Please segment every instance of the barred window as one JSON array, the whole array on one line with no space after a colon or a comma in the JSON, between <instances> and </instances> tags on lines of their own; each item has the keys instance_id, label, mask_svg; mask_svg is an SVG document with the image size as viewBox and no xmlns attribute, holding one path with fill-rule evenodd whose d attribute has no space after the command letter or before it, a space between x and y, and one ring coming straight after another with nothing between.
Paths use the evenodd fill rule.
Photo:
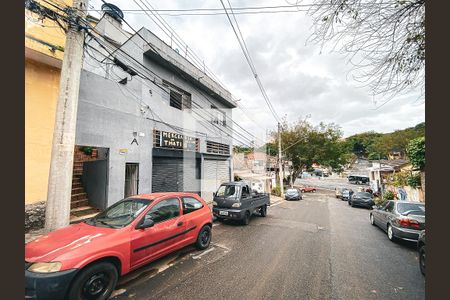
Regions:
<instances>
[{"instance_id":1,"label":"barred window","mask_svg":"<svg viewBox=\"0 0 450 300\"><path fill-rule=\"evenodd\" d=\"M180 110L189 109L191 109L192 105L191 94L176 86L167 81L163 80L163 85L169 89L170 101L170 106L176 108Z\"/></svg>"},{"instance_id":2,"label":"barred window","mask_svg":"<svg viewBox=\"0 0 450 300\"><path fill-rule=\"evenodd\" d=\"M217 143L215 142L207 141L207 152L209 153L222 154L229 155L230 153L230 146L226 144Z\"/></svg>"}]
</instances>

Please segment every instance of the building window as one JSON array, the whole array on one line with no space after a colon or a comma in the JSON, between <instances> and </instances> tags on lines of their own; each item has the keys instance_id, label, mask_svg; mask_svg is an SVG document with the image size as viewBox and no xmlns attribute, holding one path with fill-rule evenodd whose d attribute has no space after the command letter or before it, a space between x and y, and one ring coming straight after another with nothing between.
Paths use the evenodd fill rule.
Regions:
<instances>
[{"instance_id":1,"label":"building window","mask_svg":"<svg viewBox=\"0 0 450 300\"><path fill-rule=\"evenodd\" d=\"M180 110L191 109L192 105L191 94L176 86L164 80L163 81L163 85L169 89L170 101L170 106L176 108Z\"/></svg>"},{"instance_id":2,"label":"building window","mask_svg":"<svg viewBox=\"0 0 450 300\"><path fill-rule=\"evenodd\" d=\"M215 106L213 105L211 106L212 112L212 123L215 124L217 124L226 127L226 116L225 112L222 111Z\"/></svg>"},{"instance_id":3,"label":"building window","mask_svg":"<svg viewBox=\"0 0 450 300\"><path fill-rule=\"evenodd\" d=\"M182 96L181 94L174 91L175 90L170 90L170 106L171 106L178 109L182 110Z\"/></svg>"},{"instance_id":4,"label":"building window","mask_svg":"<svg viewBox=\"0 0 450 300\"><path fill-rule=\"evenodd\" d=\"M215 142L207 141L207 152L209 153L222 154L229 155L230 153L230 146L226 144L217 143Z\"/></svg>"}]
</instances>

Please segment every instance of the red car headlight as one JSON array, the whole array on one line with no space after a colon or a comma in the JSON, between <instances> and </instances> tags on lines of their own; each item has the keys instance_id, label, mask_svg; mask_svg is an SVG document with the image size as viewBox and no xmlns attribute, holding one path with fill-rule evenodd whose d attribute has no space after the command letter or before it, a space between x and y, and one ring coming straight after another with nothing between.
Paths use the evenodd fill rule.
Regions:
<instances>
[{"instance_id":1,"label":"red car headlight","mask_svg":"<svg viewBox=\"0 0 450 300\"><path fill-rule=\"evenodd\" d=\"M62 263L60 262L36 262L38 263L33 263L28 269L28 271L32 272L41 273L46 273L57 272L61 269Z\"/></svg>"}]
</instances>

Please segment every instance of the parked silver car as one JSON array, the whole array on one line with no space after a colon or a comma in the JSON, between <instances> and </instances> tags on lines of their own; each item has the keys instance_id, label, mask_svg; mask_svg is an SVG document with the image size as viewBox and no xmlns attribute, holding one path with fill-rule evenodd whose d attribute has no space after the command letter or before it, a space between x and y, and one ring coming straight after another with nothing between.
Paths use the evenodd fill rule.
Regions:
<instances>
[{"instance_id":1,"label":"parked silver car","mask_svg":"<svg viewBox=\"0 0 450 300\"><path fill-rule=\"evenodd\" d=\"M382 207L374 206L370 214L370 223L379 227L387 233L388 238L392 241L396 239L401 239L411 241L418 241L420 231L425 229L425 204L416 202L406 201L388 200Z\"/></svg>"},{"instance_id":2,"label":"parked silver car","mask_svg":"<svg viewBox=\"0 0 450 300\"><path fill-rule=\"evenodd\" d=\"M419 266L422 274L425 275L425 258L426 254L425 250L426 246L426 237L425 230L424 230L420 232L417 247L418 245L419 259Z\"/></svg>"},{"instance_id":3,"label":"parked silver car","mask_svg":"<svg viewBox=\"0 0 450 300\"><path fill-rule=\"evenodd\" d=\"M292 188L287 190L285 196L285 200L302 200L302 196L301 192L297 189L296 188Z\"/></svg>"}]
</instances>

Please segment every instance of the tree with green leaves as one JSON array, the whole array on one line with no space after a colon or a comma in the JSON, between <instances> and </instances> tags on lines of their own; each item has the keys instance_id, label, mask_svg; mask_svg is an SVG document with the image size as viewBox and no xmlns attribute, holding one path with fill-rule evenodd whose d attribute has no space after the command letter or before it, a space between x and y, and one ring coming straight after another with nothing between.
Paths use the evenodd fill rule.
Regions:
<instances>
[{"instance_id":1,"label":"tree with green leaves","mask_svg":"<svg viewBox=\"0 0 450 300\"><path fill-rule=\"evenodd\" d=\"M253 152L253 148L242 146L237 145L233 146L233 152L236 153L241 153L248 154L252 152Z\"/></svg>"},{"instance_id":2,"label":"tree with green leaves","mask_svg":"<svg viewBox=\"0 0 450 300\"><path fill-rule=\"evenodd\" d=\"M379 158L386 159L391 151L400 152L401 156L406 156L406 149L409 142L413 139L419 137L424 136L425 132L425 123L423 122L413 127L395 131L390 133L385 133L367 132L356 134L346 138L346 140L348 151L360 156L366 157L371 160L375 160Z\"/></svg>"},{"instance_id":3,"label":"tree with green leaves","mask_svg":"<svg viewBox=\"0 0 450 300\"><path fill-rule=\"evenodd\" d=\"M425 137L420 137L410 141L407 147L407 154L410 161L413 167L422 171L425 169Z\"/></svg>"},{"instance_id":4,"label":"tree with green leaves","mask_svg":"<svg viewBox=\"0 0 450 300\"><path fill-rule=\"evenodd\" d=\"M320 123L316 127L304 120L289 125L286 121L282 124L281 138L283 155L286 160L290 160L293 164L293 178L297 177L303 169L310 169L314 163L330 167L336 171L340 171L350 158L349 154L346 147L347 146L342 137L343 133L339 126L333 123L329 124ZM277 133L273 131L274 140L273 144L277 145L278 141Z\"/></svg>"}]
</instances>

